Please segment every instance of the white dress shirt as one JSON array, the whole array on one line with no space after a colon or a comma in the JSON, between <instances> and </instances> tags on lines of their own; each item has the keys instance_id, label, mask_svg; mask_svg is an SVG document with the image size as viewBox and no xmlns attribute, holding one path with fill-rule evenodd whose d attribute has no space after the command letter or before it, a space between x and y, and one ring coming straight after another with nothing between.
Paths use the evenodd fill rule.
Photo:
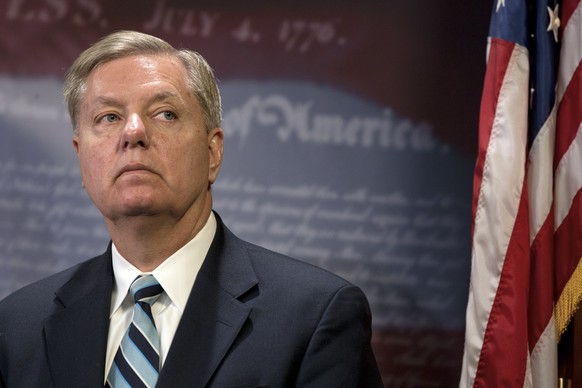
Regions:
<instances>
[{"instance_id":1,"label":"white dress shirt","mask_svg":"<svg viewBox=\"0 0 582 388\"><path fill-rule=\"evenodd\" d=\"M216 219L212 211L205 225L194 238L167 259L151 273L158 281L165 291L152 306L152 312L160 338L160 361L163 365L184 310L193 285L216 232ZM140 271L121 256L113 243L112 250L112 260L114 276L114 283L111 302L110 323L108 337L105 370L105 380L123 336L131 322L134 304L133 300L129 292L129 288L135 278L146 273Z\"/></svg>"}]
</instances>

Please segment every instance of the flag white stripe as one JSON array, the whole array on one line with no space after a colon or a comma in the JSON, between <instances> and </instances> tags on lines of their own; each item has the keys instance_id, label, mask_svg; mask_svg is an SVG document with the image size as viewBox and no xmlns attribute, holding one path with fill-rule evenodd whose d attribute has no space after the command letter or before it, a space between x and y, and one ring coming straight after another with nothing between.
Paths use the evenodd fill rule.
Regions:
<instances>
[{"instance_id":1,"label":"flag white stripe","mask_svg":"<svg viewBox=\"0 0 582 388\"><path fill-rule=\"evenodd\" d=\"M551 209L553 201L553 158L554 154L556 114L557 109L555 104L548 118L534 140L529 154L528 175L528 187L530 198L535 199L529 202L530 230L530 244L533 242L547 218Z\"/></svg>"},{"instance_id":2,"label":"flag white stripe","mask_svg":"<svg viewBox=\"0 0 582 388\"><path fill-rule=\"evenodd\" d=\"M580 125L575 138L561 160L555 173L555 229L557 230L569 212L574 197L582 186L582 131Z\"/></svg>"},{"instance_id":3,"label":"flag white stripe","mask_svg":"<svg viewBox=\"0 0 582 388\"><path fill-rule=\"evenodd\" d=\"M581 21L582 15L582 3L579 3L576 9L571 16L567 24L564 28L561 42L560 59L560 68L558 73L557 96L558 104L562 100L564 92L570 82L575 71L578 67L582 59L582 39L579 38L582 36L582 25Z\"/></svg>"},{"instance_id":4,"label":"flag white stripe","mask_svg":"<svg viewBox=\"0 0 582 388\"><path fill-rule=\"evenodd\" d=\"M554 317L553 314L547 325L531 353L530 357L533 382L535 383L534 387L555 387L558 381L557 370L557 348L556 331Z\"/></svg>"}]
</instances>

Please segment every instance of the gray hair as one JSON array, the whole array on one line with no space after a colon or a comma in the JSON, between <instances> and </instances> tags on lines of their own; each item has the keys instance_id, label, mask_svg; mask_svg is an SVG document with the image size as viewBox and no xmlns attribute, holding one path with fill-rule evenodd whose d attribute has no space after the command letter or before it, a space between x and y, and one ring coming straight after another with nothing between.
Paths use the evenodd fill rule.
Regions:
<instances>
[{"instance_id":1,"label":"gray hair","mask_svg":"<svg viewBox=\"0 0 582 388\"><path fill-rule=\"evenodd\" d=\"M212 69L203 57L198 53L194 51L183 49L178 50L162 39L143 33L132 31L118 31L106 36L80 54L68 71L65 79L63 92L75 134L78 134L78 117L80 106L86 90L86 80L94 69L103 64L112 60L136 55L166 55L178 58L185 67L187 74L187 84L200 104L203 112L205 129L209 131L214 128L220 127L221 121L221 105L220 96L216 80Z\"/></svg>"}]
</instances>

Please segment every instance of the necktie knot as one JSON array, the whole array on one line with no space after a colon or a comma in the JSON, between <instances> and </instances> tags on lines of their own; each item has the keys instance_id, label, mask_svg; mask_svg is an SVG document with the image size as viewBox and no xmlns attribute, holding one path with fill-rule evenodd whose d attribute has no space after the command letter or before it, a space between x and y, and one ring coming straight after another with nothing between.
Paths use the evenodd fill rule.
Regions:
<instances>
[{"instance_id":1,"label":"necktie knot","mask_svg":"<svg viewBox=\"0 0 582 388\"><path fill-rule=\"evenodd\" d=\"M130 292L133 298L135 303L141 302L145 302L151 306L159 297L163 291L163 289L153 275L144 275L136 278L130 287Z\"/></svg>"}]
</instances>

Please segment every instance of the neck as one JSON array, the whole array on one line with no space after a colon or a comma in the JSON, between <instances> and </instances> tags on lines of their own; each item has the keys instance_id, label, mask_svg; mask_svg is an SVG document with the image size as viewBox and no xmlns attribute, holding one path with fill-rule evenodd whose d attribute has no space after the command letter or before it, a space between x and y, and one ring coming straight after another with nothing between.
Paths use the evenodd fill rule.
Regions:
<instances>
[{"instance_id":1,"label":"neck","mask_svg":"<svg viewBox=\"0 0 582 388\"><path fill-rule=\"evenodd\" d=\"M165 215L124 217L118 219L114 222L106 220L108 231L120 254L133 265L141 271L146 272L151 272L192 239L205 226L211 211L211 204L198 210L192 209L182 217L178 219Z\"/></svg>"}]
</instances>

